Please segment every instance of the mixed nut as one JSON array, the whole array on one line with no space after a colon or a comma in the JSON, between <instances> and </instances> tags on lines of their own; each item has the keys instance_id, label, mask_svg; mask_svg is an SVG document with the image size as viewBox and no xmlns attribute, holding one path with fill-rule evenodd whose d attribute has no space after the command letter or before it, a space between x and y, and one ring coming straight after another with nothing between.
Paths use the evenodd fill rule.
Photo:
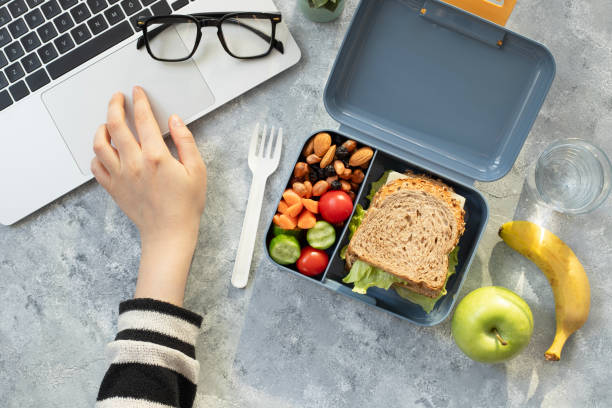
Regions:
<instances>
[{"instance_id":1,"label":"mixed nut","mask_svg":"<svg viewBox=\"0 0 612 408\"><path fill-rule=\"evenodd\" d=\"M326 132L321 132L310 139L303 149L300 161L296 164L290 184L294 191L317 197L322 195L329 190L341 190L346 192L354 202L358 190L365 176L364 171L368 166L374 152L370 147L364 147L358 148L357 142L349 139L340 144L335 144L331 135Z\"/></svg>"}]
</instances>

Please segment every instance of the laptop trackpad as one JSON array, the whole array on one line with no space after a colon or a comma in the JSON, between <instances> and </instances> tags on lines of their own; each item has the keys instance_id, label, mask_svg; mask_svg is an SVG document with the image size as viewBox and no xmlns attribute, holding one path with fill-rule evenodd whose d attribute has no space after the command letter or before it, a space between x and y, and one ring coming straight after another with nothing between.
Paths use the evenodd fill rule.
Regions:
<instances>
[{"instance_id":1,"label":"laptop trackpad","mask_svg":"<svg viewBox=\"0 0 612 408\"><path fill-rule=\"evenodd\" d=\"M98 126L106 122L107 103L114 92L121 91L126 97L126 106L129 125L133 130L131 102L132 86L137 85L142 86L149 96L154 113L164 134L168 131L167 120L171 114L176 113L185 120L193 119L197 114L214 104L214 97L193 61L166 63L153 60L145 49L137 50L134 41L93 65L69 78L43 94L42 98L81 172L86 175L90 175L90 162L94 156L92 148L94 134ZM167 35L167 41L175 41L174 47L185 47L175 30L173 35Z\"/></svg>"}]
</instances>

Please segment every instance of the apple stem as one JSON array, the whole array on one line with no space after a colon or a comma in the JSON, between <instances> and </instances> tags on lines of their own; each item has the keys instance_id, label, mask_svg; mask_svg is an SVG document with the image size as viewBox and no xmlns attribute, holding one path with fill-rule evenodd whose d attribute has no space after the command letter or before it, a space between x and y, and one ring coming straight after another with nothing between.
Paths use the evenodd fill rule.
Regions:
<instances>
[{"instance_id":1,"label":"apple stem","mask_svg":"<svg viewBox=\"0 0 612 408\"><path fill-rule=\"evenodd\" d=\"M495 333L496 337L500 342L503 346L506 346L508 343L502 338L500 334L496 328L493 328L492 332L493 331Z\"/></svg>"}]
</instances>

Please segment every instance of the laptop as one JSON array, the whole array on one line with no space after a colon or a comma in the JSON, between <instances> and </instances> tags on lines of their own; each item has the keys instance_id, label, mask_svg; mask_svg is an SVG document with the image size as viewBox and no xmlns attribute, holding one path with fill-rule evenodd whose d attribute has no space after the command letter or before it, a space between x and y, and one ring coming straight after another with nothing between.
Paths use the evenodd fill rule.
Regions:
<instances>
[{"instance_id":1,"label":"laptop","mask_svg":"<svg viewBox=\"0 0 612 408\"><path fill-rule=\"evenodd\" d=\"M275 49L266 57L249 60L235 59L226 53L218 39L215 27L204 27L201 44L191 59L183 62L162 62L154 60L144 48L138 50L135 43L141 35L136 22L140 16L238 11L278 11L271 0L0 0L0 223L10 225L94 177L90 171L93 137L96 127L105 122L107 104L113 92L120 91L126 95L127 113L130 118L131 90L134 85L140 85L146 90L163 133L167 133L167 118L175 112L189 123L297 63L302 55L284 23L278 24L276 38L283 42L283 54ZM183 39L177 30L172 35L179 45Z\"/></svg>"}]
</instances>

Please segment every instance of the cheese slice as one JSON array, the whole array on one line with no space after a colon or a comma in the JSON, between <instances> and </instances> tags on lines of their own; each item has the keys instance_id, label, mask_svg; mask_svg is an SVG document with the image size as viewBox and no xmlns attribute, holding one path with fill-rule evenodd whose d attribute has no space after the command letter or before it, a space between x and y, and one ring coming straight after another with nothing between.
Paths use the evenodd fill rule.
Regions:
<instances>
[{"instance_id":1,"label":"cheese slice","mask_svg":"<svg viewBox=\"0 0 612 408\"><path fill-rule=\"evenodd\" d=\"M408 178L406 175L395 171L391 171L388 176L386 183L387 184L399 179L404 179ZM464 208L466 199L464 197L453 192L452 197L457 200L460 204L462 208Z\"/></svg>"}]
</instances>

